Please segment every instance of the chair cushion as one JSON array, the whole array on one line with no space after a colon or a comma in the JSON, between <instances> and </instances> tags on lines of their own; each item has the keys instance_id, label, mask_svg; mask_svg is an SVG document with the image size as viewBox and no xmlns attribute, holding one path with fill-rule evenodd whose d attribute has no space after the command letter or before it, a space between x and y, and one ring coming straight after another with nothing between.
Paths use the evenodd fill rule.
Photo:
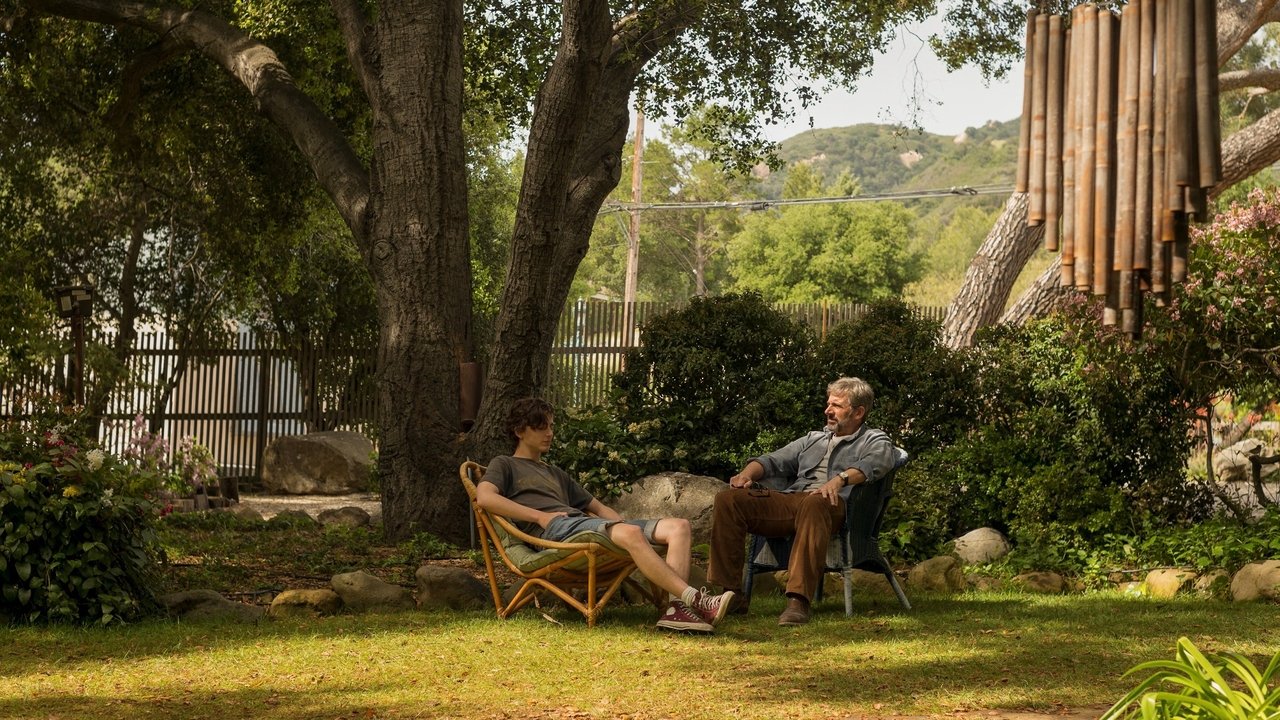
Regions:
<instances>
[{"instance_id":1,"label":"chair cushion","mask_svg":"<svg viewBox=\"0 0 1280 720\"><path fill-rule=\"evenodd\" d=\"M524 572L534 572L569 555L575 551L553 548L537 549L511 537L499 529L505 549L512 561ZM606 536L596 531L585 531L574 534L563 542L579 543L594 542L621 554L627 554ZM588 563L585 557L565 565L567 569L579 570L586 568Z\"/></svg>"}]
</instances>

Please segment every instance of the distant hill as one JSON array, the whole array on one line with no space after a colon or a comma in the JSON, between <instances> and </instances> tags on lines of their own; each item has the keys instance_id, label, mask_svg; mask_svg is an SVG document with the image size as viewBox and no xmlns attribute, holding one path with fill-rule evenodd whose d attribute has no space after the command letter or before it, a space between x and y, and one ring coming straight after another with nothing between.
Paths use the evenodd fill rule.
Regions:
<instances>
[{"instance_id":1,"label":"distant hill","mask_svg":"<svg viewBox=\"0 0 1280 720\"><path fill-rule=\"evenodd\" d=\"M1017 119L1002 123L992 122L982 127L969 129L960 136L947 136L902 129L891 125L863 124L840 128L810 130L782 141L778 154L788 164L808 163L830 181L846 170L861 181L863 192L872 193L978 184L1012 183L1017 154L1018 124ZM786 168L778 172L768 174L761 188L766 197L776 198L780 195Z\"/></svg>"}]
</instances>

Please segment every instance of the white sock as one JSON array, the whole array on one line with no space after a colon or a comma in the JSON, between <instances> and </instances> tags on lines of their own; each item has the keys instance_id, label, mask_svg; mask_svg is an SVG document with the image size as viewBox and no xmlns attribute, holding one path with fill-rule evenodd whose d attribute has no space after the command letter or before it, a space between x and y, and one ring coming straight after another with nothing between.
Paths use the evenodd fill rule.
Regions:
<instances>
[{"instance_id":1,"label":"white sock","mask_svg":"<svg viewBox=\"0 0 1280 720\"><path fill-rule=\"evenodd\" d=\"M693 605L698 594L697 590L690 586L683 591L680 598L686 605Z\"/></svg>"}]
</instances>

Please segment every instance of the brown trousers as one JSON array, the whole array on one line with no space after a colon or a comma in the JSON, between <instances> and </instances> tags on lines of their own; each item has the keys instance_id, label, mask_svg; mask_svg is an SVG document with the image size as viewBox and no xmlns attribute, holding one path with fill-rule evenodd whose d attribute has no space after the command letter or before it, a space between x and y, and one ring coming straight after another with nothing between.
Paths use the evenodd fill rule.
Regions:
<instances>
[{"instance_id":1,"label":"brown trousers","mask_svg":"<svg viewBox=\"0 0 1280 720\"><path fill-rule=\"evenodd\" d=\"M732 488L719 492L714 501L708 582L725 588L741 590L746 547L746 535L750 533L771 537L795 536L789 561L789 576L785 592L809 599L813 598L822 577L828 547L834 532L844 523L845 503L842 498L834 506L822 496L805 492L793 493L737 488Z\"/></svg>"}]
</instances>

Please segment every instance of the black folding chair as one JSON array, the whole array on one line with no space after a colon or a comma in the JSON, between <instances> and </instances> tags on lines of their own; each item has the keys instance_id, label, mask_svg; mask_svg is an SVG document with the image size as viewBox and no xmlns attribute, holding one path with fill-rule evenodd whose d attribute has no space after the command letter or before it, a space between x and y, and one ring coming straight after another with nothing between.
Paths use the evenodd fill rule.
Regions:
<instances>
[{"instance_id":1,"label":"black folding chair","mask_svg":"<svg viewBox=\"0 0 1280 720\"><path fill-rule=\"evenodd\" d=\"M852 570L857 569L885 575L903 608L909 610L911 606L896 576L879 546L879 535L885 512L892 496L892 483L897 470L907 463L909 456L905 450L895 447L896 457L894 468L881 480L862 484L853 488L846 504L846 514L843 526L835 534L828 548L825 571L842 573L846 616L852 616ZM745 569L744 592L750 598L756 571L770 572L787 569L793 541L793 537L769 538L752 534ZM822 600L823 585L820 581L814 602Z\"/></svg>"}]
</instances>

